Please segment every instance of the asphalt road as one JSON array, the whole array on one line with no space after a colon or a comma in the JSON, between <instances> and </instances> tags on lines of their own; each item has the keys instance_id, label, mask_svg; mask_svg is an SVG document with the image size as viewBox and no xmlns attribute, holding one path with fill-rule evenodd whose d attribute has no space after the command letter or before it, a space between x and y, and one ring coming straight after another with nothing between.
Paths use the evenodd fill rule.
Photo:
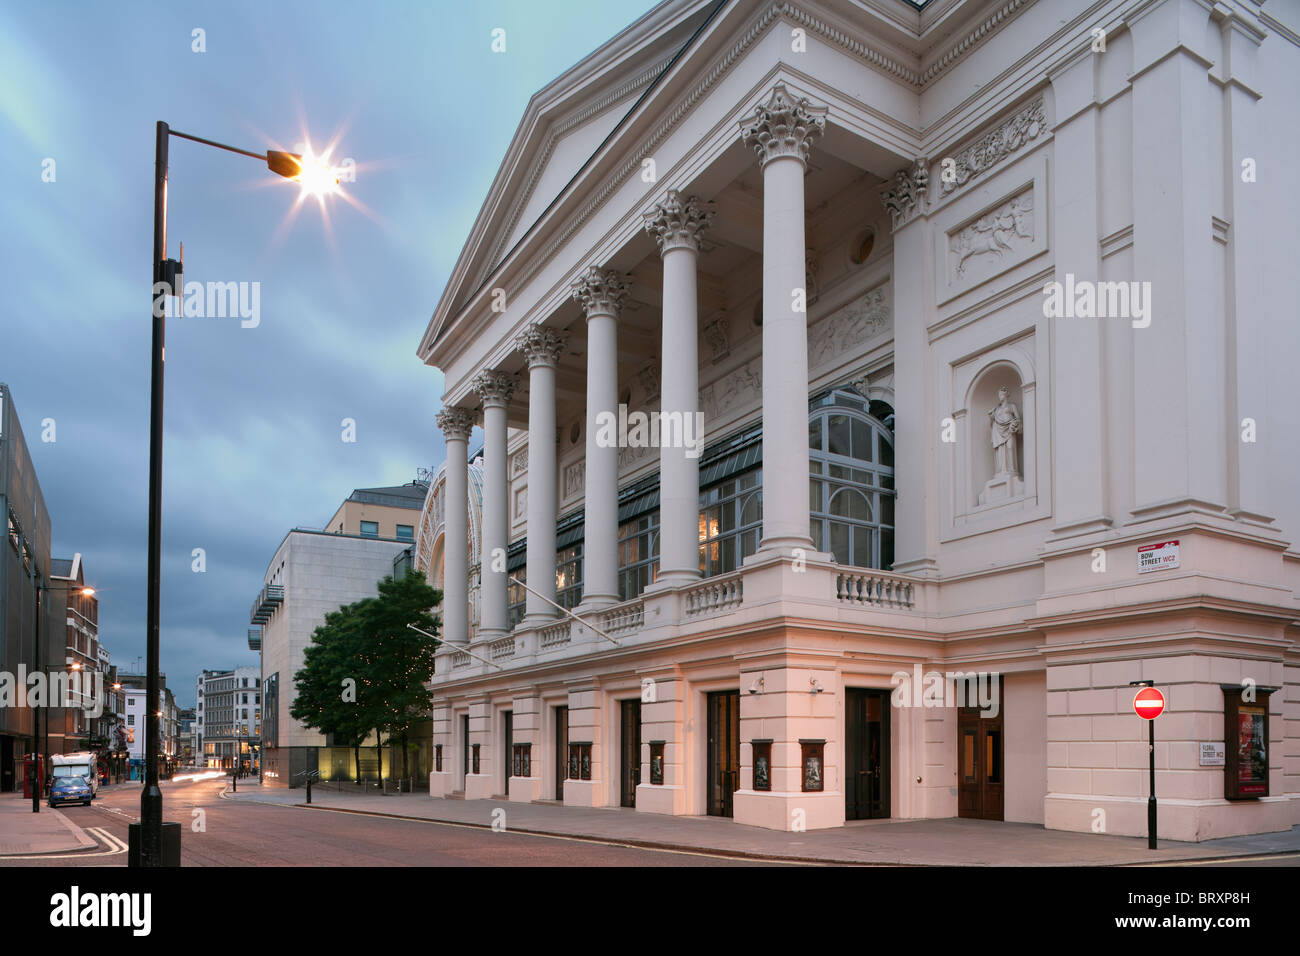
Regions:
<instances>
[{"instance_id":1,"label":"asphalt road","mask_svg":"<svg viewBox=\"0 0 1300 956\"><path fill-rule=\"evenodd\" d=\"M226 779L163 783L164 819L182 823L182 866L491 866L610 866L619 867L748 866L765 864L698 853L660 851L566 838L495 832L487 829L225 800L219 797L227 785ZM138 819L140 792L138 784L105 789L91 807L69 806L59 810L99 842L98 850L30 859L0 859L2 866L47 866L126 867L128 824Z\"/></svg>"}]
</instances>

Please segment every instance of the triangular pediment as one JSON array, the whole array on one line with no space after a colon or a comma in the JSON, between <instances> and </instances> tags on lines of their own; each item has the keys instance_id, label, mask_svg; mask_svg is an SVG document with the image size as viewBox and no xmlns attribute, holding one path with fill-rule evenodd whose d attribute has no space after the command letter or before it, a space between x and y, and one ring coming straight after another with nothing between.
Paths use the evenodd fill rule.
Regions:
<instances>
[{"instance_id":1,"label":"triangular pediment","mask_svg":"<svg viewBox=\"0 0 1300 956\"><path fill-rule=\"evenodd\" d=\"M453 313L488 280L494 270L578 174L617 125L678 54L706 16L710 5L706 0L691 4L669 3L660 5L532 97L452 275L439 311ZM440 329L431 326L429 340L436 339Z\"/></svg>"}]
</instances>

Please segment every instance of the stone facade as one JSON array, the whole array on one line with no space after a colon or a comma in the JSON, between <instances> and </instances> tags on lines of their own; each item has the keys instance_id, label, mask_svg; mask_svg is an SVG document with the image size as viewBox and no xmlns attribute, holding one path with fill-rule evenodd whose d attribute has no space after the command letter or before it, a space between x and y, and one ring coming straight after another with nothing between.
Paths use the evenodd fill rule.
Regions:
<instances>
[{"instance_id":1,"label":"stone facade","mask_svg":"<svg viewBox=\"0 0 1300 956\"><path fill-rule=\"evenodd\" d=\"M435 677L433 794L633 805L641 812L727 815L778 830L840 826L847 818L980 816L1084 832L1145 833L1147 724L1132 712L1133 681L1155 681L1169 703L1155 730L1161 837L1188 840L1285 829L1300 821L1300 555L1295 403L1279 399L1300 342L1284 284L1300 189L1276 170L1296 148L1300 25L1251 5L1174 0L1078 6L1041 0L995 14L977 2L922 9L913 26L883 25L889 2L809 1L712 5L670 2L535 96L418 351L446 377L445 407L477 409L476 375L519 376L489 434L483 469L498 475L501 522L485 522L481 553L508 555L493 602L528 600L507 631L457 623ZM1224 780L1238 757L1259 769L1267 752L1266 790L1229 800ZM646 442L621 425L613 448L594 437L604 422L627 423L652 412L668 442ZM1237 700L1268 715L1264 742L1224 725ZM555 608L579 568L600 591L570 614ZM570 290L603 276L599 324ZM648 94L628 77L649 75L686 45ZM447 576L447 599L460 602L470 585ZM506 311L493 311L494 286L510 290ZM540 363L535 342L555 343Z\"/></svg>"}]
</instances>

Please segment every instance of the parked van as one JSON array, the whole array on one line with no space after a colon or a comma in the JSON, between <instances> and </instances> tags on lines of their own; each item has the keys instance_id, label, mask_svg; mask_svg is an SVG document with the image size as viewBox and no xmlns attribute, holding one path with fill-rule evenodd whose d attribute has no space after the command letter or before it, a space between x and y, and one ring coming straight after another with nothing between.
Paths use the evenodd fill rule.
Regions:
<instances>
[{"instance_id":1,"label":"parked van","mask_svg":"<svg viewBox=\"0 0 1300 956\"><path fill-rule=\"evenodd\" d=\"M52 777L56 780L63 777L78 776L85 777L90 788L92 797L97 796L100 784L97 755L89 751L50 756Z\"/></svg>"}]
</instances>

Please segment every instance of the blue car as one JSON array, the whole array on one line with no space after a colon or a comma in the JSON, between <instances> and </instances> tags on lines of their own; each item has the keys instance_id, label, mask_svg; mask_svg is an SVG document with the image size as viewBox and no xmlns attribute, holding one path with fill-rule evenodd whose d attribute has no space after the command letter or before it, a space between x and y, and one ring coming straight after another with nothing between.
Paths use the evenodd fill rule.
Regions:
<instances>
[{"instance_id":1,"label":"blue car","mask_svg":"<svg viewBox=\"0 0 1300 956\"><path fill-rule=\"evenodd\" d=\"M49 798L49 806L53 808L59 803L80 803L84 806L90 806L93 795L90 787L84 777L74 775L55 777L51 786Z\"/></svg>"}]
</instances>

